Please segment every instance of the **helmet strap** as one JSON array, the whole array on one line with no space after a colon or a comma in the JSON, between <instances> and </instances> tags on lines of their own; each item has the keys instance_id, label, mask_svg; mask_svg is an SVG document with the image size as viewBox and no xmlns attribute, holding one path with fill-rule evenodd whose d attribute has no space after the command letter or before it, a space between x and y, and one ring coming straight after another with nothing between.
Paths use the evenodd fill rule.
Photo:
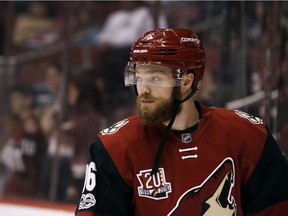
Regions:
<instances>
[{"instance_id":1,"label":"helmet strap","mask_svg":"<svg viewBox=\"0 0 288 216\"><path fill-rule=\"evenodd\" d=\"M138 96L138 92L137 87L136 85L133 85L134 91L136 95L137 96Z\"/></svg>"},{"instance_id":2,"label":"helmet strap","mask_svg":"<svg viewBox=\"0 0 288 216\"><path fill-rule=\"evenodd\" d=\"M196 91L193 87L190 92L184 99L181 100L175 99L178 100L180 104L183 103L188 100L193 96Z\"/></svg>"},{"instance_id":3,"label":"helmet strap","mask_svg":"<svg viewBox=\"0 0 288 216\"><path fill-rule=\"evenodd\" d=\"M182 100L177 99L176 94L177 90L176 92L177 87L175 87L174 86L172 95L173 99L172 115L170 120L166 128L165 129L161 140L159 146L154 160L153 165L152 171L150 172L150 176L152 176L156 173L158 172L160 160L166 143L167 142L168 134L175 120L180 104L186 101L192 97L195 92L192 88L191 92Z\"/></svg>"},{"instance_id":4,"label":"helmet strap","mask_svg":"<svg viewBox=\"0 0 288 216\"><path fill-rule=\"evenodd\" d=\"M150 176L152 176L156 173L158 172L160 160L168 137L168 134L175 120L177 113L178 109L180 105L179 101L175 96L176 92L174 87L173 94L173 99L174 97L173 104L173 109L171 118L166 128L165 129L163 134L154 160L153 165L152 172L151 170Z\"/></svg>"}]
</instances>

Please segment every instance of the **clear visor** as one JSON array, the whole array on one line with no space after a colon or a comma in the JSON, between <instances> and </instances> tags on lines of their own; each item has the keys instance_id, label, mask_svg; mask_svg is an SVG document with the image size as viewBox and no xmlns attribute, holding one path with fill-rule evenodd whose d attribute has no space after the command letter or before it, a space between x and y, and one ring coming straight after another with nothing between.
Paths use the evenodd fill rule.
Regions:
<instances>
[{"instance_id":1,"label":"clear visor","mask_svg":"<svg viewBox=\"0 0 288 216\"><path fill-rule=\"evenodd\" d=\"M181 86L182 74L179 68L179 76L176 77L178 78L173 78L174 70L178 70L168 66L160 64L142 63L132 62L128 62L128 63L125 69L124 76L125 86L142 85L147 85L161 87L174 87Z\"/></svg>"}]
</instances>

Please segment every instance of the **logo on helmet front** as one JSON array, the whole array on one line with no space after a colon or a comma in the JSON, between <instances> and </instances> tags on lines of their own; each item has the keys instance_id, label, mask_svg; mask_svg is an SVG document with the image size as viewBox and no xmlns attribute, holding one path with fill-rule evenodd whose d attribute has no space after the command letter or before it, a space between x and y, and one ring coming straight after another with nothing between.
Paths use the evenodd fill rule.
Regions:
<instances>
[{"instance_id":1,"label":"logo on helmet front","mask_svg":"<svg viewBox=\"0 0 288 216\"><path fill-rule=\"evenodd\" d=\"M190 42L195 43L198 47L200 44L200 40L196 38L181 37L181 42Z\"/></svg>"}]
</instances>

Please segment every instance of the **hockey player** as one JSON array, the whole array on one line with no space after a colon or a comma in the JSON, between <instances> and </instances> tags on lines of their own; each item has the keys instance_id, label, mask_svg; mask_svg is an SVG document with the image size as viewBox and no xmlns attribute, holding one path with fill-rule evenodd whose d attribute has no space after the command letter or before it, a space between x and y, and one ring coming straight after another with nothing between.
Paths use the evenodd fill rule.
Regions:
<instances>
[{"instance_id":1,"label":"hockey player","mask_svg":"<svg viewBox=\"0 0 288 216\"><path fill-rule=\"evenodd\" d=\"M261 119L240 111L220 108L209 108L193 99L193 94L200 88L205 66L205 53L202 44L194 32L188 29L155 29L144 34L132 47L129 62L125 71L125 86L134 85L137 96L137 103L139 114L127 118L100 132L97 138L90 147L90 156L86 172L86 177L81 198L76 211L77 216L130 215L145 216L179 215L184 216L284 216L288 214L288 165L286 159L281 152L267 127Z\"/></svg>"}]
</instances>

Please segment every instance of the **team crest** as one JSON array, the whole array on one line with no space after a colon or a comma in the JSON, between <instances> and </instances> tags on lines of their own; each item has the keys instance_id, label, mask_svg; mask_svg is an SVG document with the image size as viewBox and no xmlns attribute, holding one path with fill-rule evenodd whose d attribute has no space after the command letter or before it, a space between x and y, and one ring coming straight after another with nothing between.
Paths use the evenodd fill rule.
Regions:
<instances>
[{"instance_id":1,"label":"team crest","mask_svg":"<svg viewBox=\"0 0 288 216\"><path fill-rule=\"evenodd\" d=\"M232 193L234 187L235 181L235 172L234 163L231 158L226 158L216 168L200 185L192 188L183 193L177 202L176 206L169 212L168 216L193 216L191 215L204 216L218 215L225 216L237 216L237 207L236 202Z\"/></svg>"},{"instance_id":2,"label":"team crest","mask_svg":"<svg viewBox=\"0 0 288 216\"><path fill-rule=\"evenodd\" d=\"M261 118L257 117L254 116L245 112L237 110L235 110L235 113L239 116L248 120L252 123L255 124L263 124L263 120Z\"/></svg>"},{"instance_id":3,"label":"team crest","mask_svg":"<svg viewBox=\"0 0 288 216\"><path fill-rule=\"evenodd\" d=\"M153 169L146 170L142 170L137 176L141 186L138 187L138 193L140 197L144 197L149 198L156 200L160 200L163 199L168 198L168 194L172 192L171 184L168 182L166 182L164 168L159 168L158 172L151 176L150 174L152 170Z\"/></svg>"},{"instance_id":4,"label":"team crest","mask_svg":"<svg viewBox=\"0 0 288 216\"><path fill-rule=\"evenodd\" d=\"M114 134L121 128L126 125L129 121L126 119L121 121L120 121L107 128L102 131L101 132L102 135L109 135Z\"/></svg>"}]
</instances>

